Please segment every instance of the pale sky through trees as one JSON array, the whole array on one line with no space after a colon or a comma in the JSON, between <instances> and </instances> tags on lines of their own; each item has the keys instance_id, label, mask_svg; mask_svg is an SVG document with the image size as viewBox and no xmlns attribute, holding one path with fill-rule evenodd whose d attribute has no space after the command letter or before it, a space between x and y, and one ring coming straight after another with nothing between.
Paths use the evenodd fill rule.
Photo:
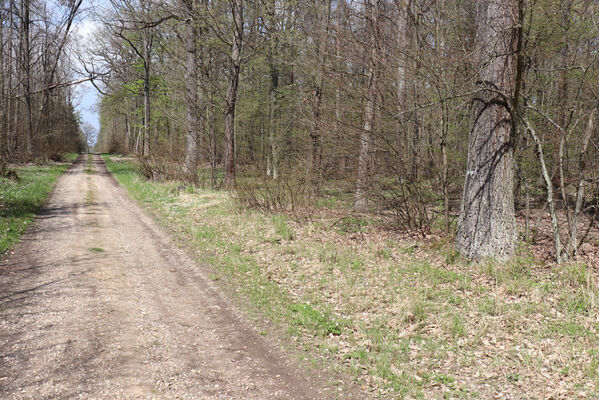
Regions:
<instances>
[{"instance_id":1,"label":"pale sky through trees","mask_svg":"<svg viewBox=\"0 0 599 400\"><path fill-rule=\"evenodd\" d=\"M97 109L97 105L99 98L99 94L90 82L86 82L78 85L75 89L75 93L77 97L76 108L81 115L83 122L87 122L96 128L96 133L100 130L99 115ZM86 0L88 12L83 13L75 29L75 33L79 38L77 40L77 45L83 47L96 30L97 24L91 17L93 9L102 2L98 0ZM76 75L75 79L84 78ZM78 63L74 59L73 63Z\"/></svg>"}]
</instances>

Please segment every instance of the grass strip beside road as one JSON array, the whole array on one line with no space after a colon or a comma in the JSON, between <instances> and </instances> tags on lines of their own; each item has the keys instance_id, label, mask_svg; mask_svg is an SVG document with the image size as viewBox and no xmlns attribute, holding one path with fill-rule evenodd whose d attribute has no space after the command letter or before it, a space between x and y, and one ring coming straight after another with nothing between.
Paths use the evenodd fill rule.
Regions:
<instances>
[{"instance_id":1,"label":"grass strip beside road","mask_svg":"<svg viewBox=\"0 0 599 400\"><path fill-rule=\"evenodd\" d=\"M319 368L337 373L339 387L359 386L363 398L403 399L472 398L597 398L599 385L599 300L596 273L584 264L549 265L536 261L525 246L510 263L493 262L467 263L455 252L452 240L438 238L420 239L380 229L373 220L341 210L298 223L284 216L239 209L226 192L185 186L180 182L153 182L140 179L132 162L106 156L108 168L136 201L145 205L182 244L191 244L201 262L210 266L213 279L232 289L250 316L259 321L266 318L272 322L277 337ZM271 335L268 324L259 325L264 335Z\"/></svg>"},{"instance_id":2,"label":"grass strip beside road","mask_svg":"<svg viewBox=\"0 0 599 400\"><path fill-rule=\"evenodd\" d=\"M0 254L4 254L11 249L14 244L19 241L22 234L49 197L57 179L69 166L60 164L43 166L26 166L13 168L19 177L17 180L0 177Z\"/></svg>"},{"instance_id":3,"label":"grass strip beside road","mask_svg":"<svg viewBox=\"0 0 599 400\"><path fill-rule=\"evenodd\" d=\"M79 153L74 153L68 152L70 153L62 153L61 156L61 160L65 162L74 163L78 157L79 155Z\"/></svg>"},{"instance_id":4,"label":"grass strip beside road","mask_svg":"<svg viewBox=\"0 0 599 400\"><path fill-rule=\"evenodd\" d=\"M153 182L141 178L134 163L115 156L103 155L108 169L134 200L150 211L158 222L173 234L180 244L192 244L198 255L198 261L213 268L210 278L214 281L220 281L221 287L228 291L234 288L231 293L249 316L259 325L266 318L280 330L285 329L282 333L299 339L303 330L321 337L340 334L343 322L333 316L326 304L312 302L295 299L284 286L273 281L265 272L259 259L247 253L244 237L236 235L235 228L242 226L247 229L246 214L240 214L231 202L227 192L207 189L199 189L188 186L182 189L182 182ZM254 212L251 217L266 218L265 223L276 227L275 235L288 228L283 219L269 217ZM314 363L319 363L306 349L299 350L299 358L307 358ZM204 217L208 218L217 224L202 224ZM259 332L264 336L271 334L266 328ZM225 217L238 217L238 223ZM274 243L277 239L263 239ZM342 386L344 382L336 382Z\"/></svg>"}]
</instances>

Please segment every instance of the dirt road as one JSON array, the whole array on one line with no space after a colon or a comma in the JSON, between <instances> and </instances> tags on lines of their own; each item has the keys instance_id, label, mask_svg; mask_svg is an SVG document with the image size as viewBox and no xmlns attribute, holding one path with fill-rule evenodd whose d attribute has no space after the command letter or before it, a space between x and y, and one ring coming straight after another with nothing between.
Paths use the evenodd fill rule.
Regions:
<instances>
[{"instance_id":1,"label":"dirt road","mask_svg":"<svg viewBox=\"0 0 599 400\"><path fill-rule=\"evenodd\" d=\"M100 156L95 156L89 166L85 156L60 179L49 204L0 267L0 398L5 399L285 399L315 399L328 397L326 389L318 389L314 378L308 378L244 322L219 295L201 268L173 244L126 195L110 176Z\"/></svg>"}]
</instances>

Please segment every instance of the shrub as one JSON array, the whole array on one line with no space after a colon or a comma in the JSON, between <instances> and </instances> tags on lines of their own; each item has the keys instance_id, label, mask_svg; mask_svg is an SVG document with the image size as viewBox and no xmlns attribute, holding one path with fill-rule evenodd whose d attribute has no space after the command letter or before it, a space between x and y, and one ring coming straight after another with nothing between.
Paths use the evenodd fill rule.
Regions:
<instances>
[{"instance_id":1,"label":"shrub","mask_svg":"<svg viewBox=\"0 0 599 400\"><path fill-rule=\"evenodd\" d=\"M168 158L155 155L147 157L138 157L138 164L139 172L145 179L159 182L176 180L181 181L189 181L188 177L184 170L180 164L172 161Z\"/></svg>"},{"instance_id":2,"label":"shrub","mask_svg":"<svg viewBox=\"0 0 599 400\"><path fill-rule=\"evenodd\" d=\"M399 182L396 181L388 183L380 182L374 191L374 195L377 199L382 209L393 213L395 224L401 229L407 231L416 231L422 234L429 233L433 228L440 215L438 196L433 193L421 183L413 182Z\"/></svg>"},{"instance_id":3,"label":"shrub","mask_svg":"<svg viewBox=\"0 0 599 400\"><path fill-rule=\"evenodd\" d=\"M301 207L305 207L309 205L313 196L309 184L302 178L285 177L277 179L261 178L257 178L249 180L243 183L238 183L237 187L234 193L234 198L237 203L243 207L258 209L270 212L279 212L295 214Z\"/></svg>"}]
</instances>

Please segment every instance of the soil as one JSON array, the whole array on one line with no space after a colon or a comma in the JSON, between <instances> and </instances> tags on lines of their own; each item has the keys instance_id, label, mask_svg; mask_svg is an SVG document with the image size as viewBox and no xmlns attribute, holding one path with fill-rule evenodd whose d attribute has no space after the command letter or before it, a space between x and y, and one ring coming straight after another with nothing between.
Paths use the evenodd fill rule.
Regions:
<instances>
[{"instance_id":1,"label":"soil","mask_svg":"<svg viewBox=\"0 0 599 400\"><path fill-rule=\"evenodd\" d=\"M219 293L205 270L176 246L137 205L132 202L107 171L101 157L93 154L91 167L86 165L87 157L83 156L60 179L47 205L11 252L0 264L0 399L17 399L315 399L332 397L334 393L326 387L324 378L317 376L286 358L282 351L259 334Z\"/></svg>"}]
</instances>

